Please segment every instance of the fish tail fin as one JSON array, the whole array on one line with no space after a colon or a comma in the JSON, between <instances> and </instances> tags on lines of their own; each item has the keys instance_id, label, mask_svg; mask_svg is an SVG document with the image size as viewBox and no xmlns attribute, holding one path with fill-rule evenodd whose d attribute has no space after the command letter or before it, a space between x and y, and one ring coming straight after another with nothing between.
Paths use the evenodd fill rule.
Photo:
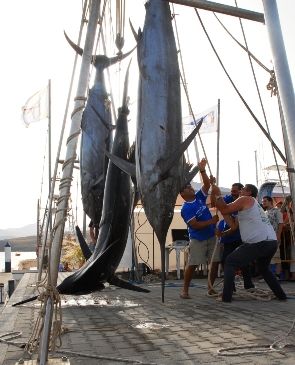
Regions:
<instances>
[{"instance_id":1,"label":"fish tail fin","mask_svg":"<svg viewBox=\"0 0 295 365\"><path fill-rule=\"evenodd\" d=\"M134 285L127 281L121 279L114 275L107 281L112 285L114 285L121 288L135 291L139 292L143 292L147 293L151 291L150 290Z\"/></svg>"}]
</instances>

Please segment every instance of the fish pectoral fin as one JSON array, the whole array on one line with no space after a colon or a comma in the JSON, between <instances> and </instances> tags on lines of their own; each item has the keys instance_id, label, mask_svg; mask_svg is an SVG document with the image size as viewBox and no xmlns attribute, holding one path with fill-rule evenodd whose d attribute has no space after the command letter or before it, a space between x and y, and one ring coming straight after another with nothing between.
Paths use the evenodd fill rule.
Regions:
<instances>
[{"instance_id":1,"label":"fish pectoral fin","mask_svg":"<svg viewBox=\"0 0 295 365\"><path fill-rule=\"evenodd\" d=\"M103 174L101 174L95 181L93 185L91 186L91 190L95 190L101 182L105 179L105 175Z\"/></svg>"},{"instance_id":2,"label":"fish pectoral fin","mask_svg":"<svg viewBox=\"0 0 295 365\"><path fill-rule=\"evenodd\" d=\"M163 159L158 162L161 171L161 176L160 180L162 180L169 176L169 171L179 160L182 156L185 151L193 140L199 131L200 128L202 124L203 118L199 121L199 122L196 127L186 139L180 145L167 159Z\"/></svg>"},{"instance_id":3,"label":"fish pectoral fin","mask_svg":"<svg viewBox=\"0 0 295 365\"><path fill-rule=\"evenodd\" d=\"M112 154L105 150L105 153L111 161L113 163L119 168L126 173L132 177L136 177L136 171L135 164L129 162L123 159Z\"/></svg>"},{"instance_id":4,"label":"fish pectoral fin","mask_svg":"<svg viewBox=\"0 0 295 365\"><path fill-rule=\"evenodd\" d=\"M143 288L139 286L134 285L131 283L127 281L121 279L114 275L108 280L109 284L114 285L121 288L135 291L139 292L143 292L147 293L151 291L150 290Z\"/></svg>"}]
</instances>

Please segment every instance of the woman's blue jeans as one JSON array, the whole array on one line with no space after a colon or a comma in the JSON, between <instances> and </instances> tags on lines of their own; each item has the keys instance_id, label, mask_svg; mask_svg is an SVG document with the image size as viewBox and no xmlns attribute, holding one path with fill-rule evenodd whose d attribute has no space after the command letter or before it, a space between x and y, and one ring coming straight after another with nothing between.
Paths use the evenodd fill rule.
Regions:
<instances>
[{"instance_id":1,"label":"woman's blue jeans","mask_svg":"<svg viewBox=\"0 0 295 365\"><path fill-rule=\"evenodd\" d=\"M274 274L270 271L270 261L277 249L278 242L275 240L271 241L263 241L256 243L244 243L238 247L235 251L228 255L225 261L224 274L224 285L222 299L225 302L231 302L232 298L234 278L235 278L235 272L237 268L244 267L251 263L252 261L256 260L258 270L264 279L277 298L282 299L286 299L286 295L280 285Z\"/></svg>"}]
</instances>

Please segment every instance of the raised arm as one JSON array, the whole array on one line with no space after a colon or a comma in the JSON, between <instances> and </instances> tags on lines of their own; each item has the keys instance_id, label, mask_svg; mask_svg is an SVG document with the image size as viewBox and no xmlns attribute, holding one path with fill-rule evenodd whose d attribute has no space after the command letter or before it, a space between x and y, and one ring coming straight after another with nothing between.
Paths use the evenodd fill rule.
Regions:
<instances>
[{"instance_id":1,"label":"raised arm","mask_svg":"<svg viewBox=\"0 0 295 365\"><path fill-rule=\"evenodd\" d=\"M199 169L201 177L203 184L202 189L205 194L208 195L208 192L210 188L210 180L206 172L206 166L207 162L205 158L203 158L198 164Z\"/></svg>"}]
</instances>

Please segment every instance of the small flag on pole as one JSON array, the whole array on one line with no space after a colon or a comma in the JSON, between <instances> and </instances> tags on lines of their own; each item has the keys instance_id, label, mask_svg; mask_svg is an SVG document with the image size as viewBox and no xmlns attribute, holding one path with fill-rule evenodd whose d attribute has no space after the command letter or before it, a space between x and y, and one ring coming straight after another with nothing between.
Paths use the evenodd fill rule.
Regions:
<instances>
[{"instance_id":1,"label":"small flag on pole","mask_svg":"<svg viewBox=\"0 0 295 365\"><path fill-rule=\"evenodd\" d=\"M32 123L40 121L49 117L49 113L48 90L48 86L37 92L33 95L26 101L25 106L22 107L22 114L23 120L24 122L27 127Z\"/></svg>"},{"instance_id":2,"label":"small flag on pole","mask_svg":"<svg viewBox=\"0 0 295 365\"><path fill-rule=\"evenodd\" d=\"M203 122L199 132L200 134L207 133L217 132L218 118L218 109L216 104L214 107L212 107L197 115L195 117L196 122L201 119L203 118ZM184 137L190 134L195 127L195 123L192 115L183 118L183 131Z\"/></svg>"}]
</instances>

